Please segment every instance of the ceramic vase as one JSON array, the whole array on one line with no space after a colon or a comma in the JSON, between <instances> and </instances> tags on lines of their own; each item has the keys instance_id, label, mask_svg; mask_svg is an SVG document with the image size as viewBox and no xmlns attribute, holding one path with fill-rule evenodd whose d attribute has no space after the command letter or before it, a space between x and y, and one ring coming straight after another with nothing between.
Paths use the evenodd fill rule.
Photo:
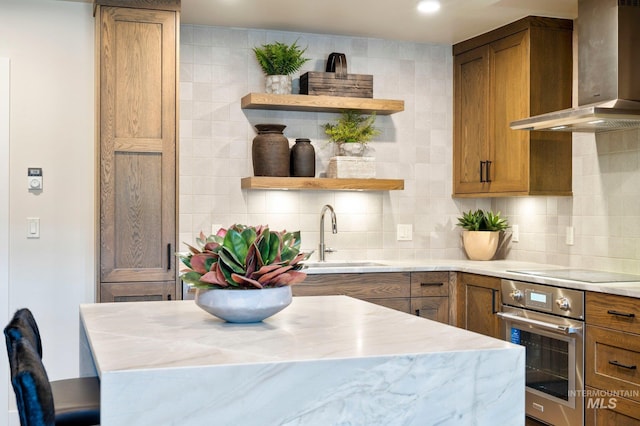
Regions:
<instances>
[{"instance_id":1,"label":"ceramic vase","mask_svg":"<svg viewBox=\"0 0 640 426\"><path fill-rule=\"evenodd\" d=\"M195 304L212 315L225 321L233 323L252 323L259 322L279 312L288 306L292 300L292 293L290 285L272 288L258 289L196 289Z\"/></svg>"},{"instance_id":2,"label":"ceramic vase","mask_svg":"<svg viewBox=\"0 0 640 426\"><path fill-rule=\"evenodd\" d=\"M315 150L309 139L303 138L297 138L294 145L291 149L291 156L290 160L291 170L291 176L298 177L315 177Z\"/></svg>"},{"instance_id":3,"label":"ceramic vase","mask_svg":"<svg viewBox=\"0 0 640 426\"><path fill-rule=\"evenodd\" d=\"M481 261L491 260L495 254L498 246L500 231L474 231L464 230L462 233L463 245L466 253L470 260L483 260Z\"/></svg>"},{"instance_id":4,"label":"ceramic vase","mask_svg":"<svg viewBox=\"0 0 640 426\"><path fill-rule=\"evenodd\" d=\"M292 77L289 75L267 75L265 81L265 85L266 93L273 94L292 94Z\"/></svg>"},{"instance_id":5,"label":"ceramic vase","mask_svg":"<svg viewBox=\"0 0 640 426\"><path fill-rule=\"evenodd\" d=\"M290 155L288 139L282 133L286 126L278 124L258 124L254 127L258 130L258 135L253 139L252 150L252 158L254 173L255 176L268 176L285 177L289 176L290 168Z\"/></svg>"}]
</instances>

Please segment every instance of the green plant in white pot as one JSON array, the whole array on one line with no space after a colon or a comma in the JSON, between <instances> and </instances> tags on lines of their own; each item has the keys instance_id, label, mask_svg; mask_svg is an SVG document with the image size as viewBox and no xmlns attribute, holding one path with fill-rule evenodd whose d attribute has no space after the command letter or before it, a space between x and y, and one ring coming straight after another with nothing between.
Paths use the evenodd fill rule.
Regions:
<instances>
[{"instance_id":1,"label":"green plant in white pot","mask_svg":"<svg viewBox=\"0 0 640 426\"><path fill-rule=\"evenodd\" d=\"M279 94L291 94L291 75L300 69L310 59L302 57L307 48L301 49L296 42L290 45L279 42L273 42L275 43L265 44L260 47L255 47L253 50L257 60L263 71L266 76L266 93Z\"/></svg>"},{"instance_id":2,"label":"green plant in white pot","mask_svg":"<svg viewBox=\"0 0 640 426\"><path fill-rule=\"evenodd\" d=\"M463 231L462 235L464 248L467 255L471 260L491 260L494 256L498 246L500 233L509 227L507 220L501 217L501 212L496 213L480 209L473 211L463 212L463 216L459 217L457 225L462 227Z\"/></svg>"},{"instance_id":3,"label":"green plant in white pot","mask_svg":"<svg viewBox=\"0 0 640 426\"><path fill-rule=\"evenodd\" d=\"M341 113L340 118L334 123L325 123L323 127L330 142L335 144L336 149L335 153L339 156L349 155L362 156L369 142L381 132L374 126L376 119L376 115L374 111L371 115L362 114L351 110L346 110Z\"/></svg>"}]
</instances>

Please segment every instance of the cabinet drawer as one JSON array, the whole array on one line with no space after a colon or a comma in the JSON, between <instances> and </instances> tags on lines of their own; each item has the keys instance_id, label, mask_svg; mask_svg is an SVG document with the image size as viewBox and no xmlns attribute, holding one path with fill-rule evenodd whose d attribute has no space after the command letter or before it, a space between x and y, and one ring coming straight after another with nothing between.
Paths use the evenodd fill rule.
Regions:
<instances>
[{"instance_id":1,"label":"cabinet drawer","mask_svg":"<svg viewBox=\"0 0 640 426\"><path fill-rule=\"evenodd\" d=\"M630 399L640 402L640 335L633 334L592 326L587 326L586 335L586 384L600 389L622 392Z\"/></svg>"},{"instance_id":2,"label":"cabinet drawer","mask_svg":"<svg viewBox=\"0 0 640 426\"><path fill-rule=\"evenodd\" d=\"M586 292L586 323L621 330L632 333L640 334L640 300L635 298L600 293Z\"/></svg>"},{"instance_id":3,"label":"cabinet drawer","mask_svg":"<svg viewBox=\"0 0 640 426\"><path fill-rule=\"evenodd\" d=\"M308 275L306 279L301 283L294 285L292 288L294 296L339 295L346 295L362 299L374 299L399 297L410 298L410 280L409 273L358 273L356 274L322 274Z\"/></svg>"},{"instance_id":4,"label":"cabinet drawer","mask_svg":"<svg viewBox=\"0 0 640 426\"><path fill-rule=\"evenodd\" d=\"M440 322L447 324L449 323L449 297L421 297L415 298L411 297L411 312L418 316Z\"/></svg>"},{"instance_id":5,"label":"cabinet drawer","mask_svg":"<svg viewBox=\"0 0 640 426\"><path fill-rule=\"evenodd\" d=\"M598 390L593 388L586 387L587 395L585 399L585 426L608 426L612 425L619 426L640 426L640 403L619 396L607 395L605 391Z\"/></svg>"},{"instance_id":6,"label":"cabinet drawer","mask_svg":"<svg viewBox=\"0 0 640 426\"><path fill-rule=\"evenodd\" d=\"M449 272L413 272L411 275L411 297L447 296L449 292Z\"/></svg>"}]
</instances>

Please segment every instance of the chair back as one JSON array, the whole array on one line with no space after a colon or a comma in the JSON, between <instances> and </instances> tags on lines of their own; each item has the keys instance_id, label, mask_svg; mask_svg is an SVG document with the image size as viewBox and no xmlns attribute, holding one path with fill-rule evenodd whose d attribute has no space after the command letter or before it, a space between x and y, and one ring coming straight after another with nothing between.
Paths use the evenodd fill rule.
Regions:
<instances>
[{"instance_id":1,"label":"chair back","mask_svg":"<svg viewBox=\"0 0 640 426\"><path fill-rule=\"evenodd\" d=\"M21 338L11 343L12 348L8 351L10 355L9 359L11 366L11 381L15 394L21 426L55 426L55 410L51 386L47 374L41 359L37 352L26 338Z\"/></svg>"},{"instance_id":2,"label":"chair back","mask_svg":"<svg viewBox=\"0 0 640 426\"><path fill-rule=\"evenodd\" d=\"M40 334L38 326L34 317L30 310L26 308L22 308L17 310L9 324L5 327L4 332L7 343L7 348L9 353L9 357L11 357L11 343L23 338L27 339L34 349L40 358L42 358L42 346Z\"/></svg>"}]
</instances>

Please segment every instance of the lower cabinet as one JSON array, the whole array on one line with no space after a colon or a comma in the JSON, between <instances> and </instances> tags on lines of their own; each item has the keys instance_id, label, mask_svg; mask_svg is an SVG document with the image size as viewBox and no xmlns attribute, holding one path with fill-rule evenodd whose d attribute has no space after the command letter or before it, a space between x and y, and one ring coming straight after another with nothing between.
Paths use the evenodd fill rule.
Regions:
<instances>
[{"instance_id":1,"label":"lower cabinet","mask_svg":"<svg viewBox=\"0 0 640 426\"><path fill-rule=\"evenodd\" d=\"M449 324L449 298L450 272L415 272L411 274L411 311L416 315L426 318L444 323Z\"/></svg>"},{"instance_id":2,"label":"lower cabinet","mask_svg":"<svg viewBox=\"0 0 640 426\"><path fill-rule=\"evenodd\" d=\"M397 310L445 323L449 323L449 305L448 301L449 279L449 272L424 272L418 273L398 272L388 273L354 273L316 274L308 275L305 281L292 287L294 296L341 295L346 295Z\"/></svg>"},{"instance_id":3,"label":"lower cabinet","mask_svg":"<svg viewBox=\"0 0 640 426\"><path fill-rule=\"evenodd\" d=\"M590 426L610 425L623 426L633 425L640 426L640 301L634 298L598 293L586 292L586 299L585 370L586 393L585 398L585 425Z\"/></svg>"},{"instance_id":4,"label":"lower cabinet","mask_svg":"<svg viewBox=\"0 0 640 426\"><path fill-rule=\"evenodd\" d=\"M501 301L501 278L464 273L460 273L457 280L456 297L457 312L456 325L462 328L492 337L502 339L504 334L497 313L500 309Z\"/></svg>"},{"instance_id":5,"label":"lower cabinet","mask_svg":"<svg viewBox=\"0 0 640 426\"><path fill-rule=\"evenodd\" d=\"M100 287L100 302L126 302L149 301L176 300L176 287L174 282L163 281L159 282L102 283Z\"/></svg>"}]
</instances>

